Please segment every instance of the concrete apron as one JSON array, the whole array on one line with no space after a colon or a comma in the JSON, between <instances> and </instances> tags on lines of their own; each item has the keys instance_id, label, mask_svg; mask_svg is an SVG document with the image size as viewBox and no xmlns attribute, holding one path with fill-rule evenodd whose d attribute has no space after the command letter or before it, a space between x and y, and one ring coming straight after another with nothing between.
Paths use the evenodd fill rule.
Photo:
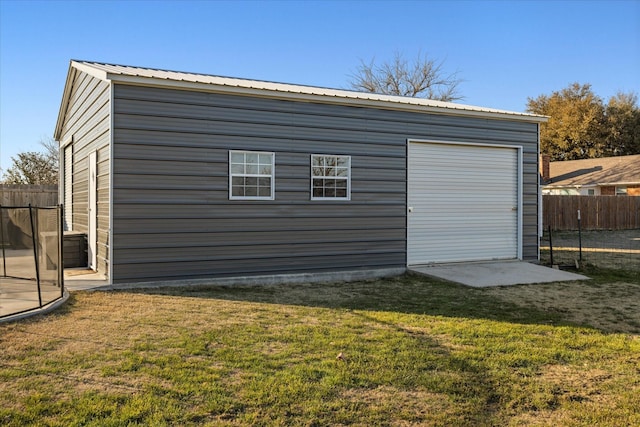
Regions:
<instances>
[{"instance_id":1,"label":"concrete apron","mask_svg":"<svg viewBox=\"0 0 640 427\"><path fill-rule=\"evenodd\" d=\"M87 269L65 269L64 290L62 297L42 307L38 307L38 299L37 286L35 280L20 280L5 278L0 279L0 316L0 323L20 320L32 316L49 313L64 304L69 299L69 291L89 290L104 286L109 283L104 276ZM60 290L57 286L43 285L42 289L43 301L49 301L60 296Z\"/></svg>"},{"instance_id":2,"label":"concrete apron","mask_svg":"<svg viewBox=\"0 0 640 427\"><path fill-rule=\"evenodd\" d=\"M526 262L513 260L513 261L470 262L462 263L436 264L408 266L410 271L474 287L507 286L511 285L583 280L588 280L588 277L578 274L550 268Z\"/></svg>"}]
</instances>

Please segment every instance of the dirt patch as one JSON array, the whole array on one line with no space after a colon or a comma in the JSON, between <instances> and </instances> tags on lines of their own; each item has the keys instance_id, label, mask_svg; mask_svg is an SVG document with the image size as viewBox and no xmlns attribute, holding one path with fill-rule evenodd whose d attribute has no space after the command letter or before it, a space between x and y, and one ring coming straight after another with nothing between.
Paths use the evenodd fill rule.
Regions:
<instances>
[{"instance_id":1,"label":"dirt patch","mask_svg":"<svg viewBox=\"0 0 640 427\"><path fill-rule=\"evenodd\" d=\"M567 321L591 326L604 331L640 334L640 285L620 282L603 284L584 282L564 282L560 283L525 285L506 287L489 288L484 291L498 299L524 307L533 307L542 311L561 313L563 318Z\"/></svg>"},{"instance_id":2,"label":"dirt patch","mask_svg":"<svg viewBox=\"0 0 640 427\"><path fill-rule=\"evenodd\" d=\"M511 425L538 425L542 426L573 425L583 425L585 420L580 420L565 407L580 405L582 413L601 414L616 404L615 400L606 392L611 382L616 381L615 376L604 370L596 368L589 368L579 369L574 366L560 365L550 365L543 368L540 374L534 381L538 383L537 388L547 391L547 400L552 399L555 409L532 410L518 415L511 419Z\"/></svg>"}]
</instances>

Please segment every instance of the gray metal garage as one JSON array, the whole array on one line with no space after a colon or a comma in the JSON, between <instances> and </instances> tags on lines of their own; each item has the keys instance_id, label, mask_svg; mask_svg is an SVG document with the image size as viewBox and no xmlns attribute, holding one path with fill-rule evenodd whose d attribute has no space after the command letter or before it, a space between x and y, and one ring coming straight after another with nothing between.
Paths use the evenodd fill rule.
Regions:
<instances>
[{"instance_id":1,"label":"gray metal garage","mask_svg":"<svg viewBox=\"0 0 640 427\"><path fill-rule=\"evenodd\" d=\"M539 126L545 117L510 111L429 100L82 61L71 61L54 135L61 145L61 200L65 200L66 228L88 235L88 265L115 283L195 279L302 275L306 278L396 274L413 264L488 259L538 260L539 200L538 172Z\"/></svg>"}]
</instances>

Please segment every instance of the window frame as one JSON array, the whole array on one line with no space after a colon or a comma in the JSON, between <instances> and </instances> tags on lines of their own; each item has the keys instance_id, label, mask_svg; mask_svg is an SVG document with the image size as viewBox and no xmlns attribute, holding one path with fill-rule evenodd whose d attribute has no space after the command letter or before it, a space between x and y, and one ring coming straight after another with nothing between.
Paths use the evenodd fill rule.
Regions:
<instances>
[{"instance_id":1,"label":"window frame","mask_svg":"<svg viewBox=\"0 0 640 427\"><path fill-rule=\"evenodd\" d=\"M621 185L619 186L615 186L615 195L618 196L626 196L628 195L627 186L625 185Z\"/></svg>"},{"instance_id":2,"label":"window frame","mask_svg":"<svg viewBox=\"0 0 640 427\"><path fill-rule=\"evenodd\" d=\"M246 150L229 150L228 155L228 194L229 200L241 200L245 201L268 200L275 200L275 152ZM233 195L233 177L252 178L261 178L270 177L270 196L262 196L258 195L254 196L241 196ZM246 173L246 168L247 164L246 159L246 154L267 155L271 156L271 174L269 175L257 173L258 174L252 174ZM243 163L245 171L244 173L233 172L233 167L232 156L235 154L241 154L245 157ZM262 165L261 164L258 159L258 165Z\"/></svg>"},{"instance_id":3,"label":"window frame","mask_svg":"<svg viewBox=\"0 0 640 427\"><path fill-rule=\"evenodd\" d=\"M322 154L310 154L310 197L311 201L351 201L351 168L352 164L350 155ZM346 177L332 176L323 175L319 176L314 175L314 158L318 157L322 157L326 158L329 157L336 158L336 163L339 158L345 158L348 162L346 167L347 173ZM338 179L346 181L346 197L340 197L314 196L314 179Z\"/></svg>"}]
</instances>

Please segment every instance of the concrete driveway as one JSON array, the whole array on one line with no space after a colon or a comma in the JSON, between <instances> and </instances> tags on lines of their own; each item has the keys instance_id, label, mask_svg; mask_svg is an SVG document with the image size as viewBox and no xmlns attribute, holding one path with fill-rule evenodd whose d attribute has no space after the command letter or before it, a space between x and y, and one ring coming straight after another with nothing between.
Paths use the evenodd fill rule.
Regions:
<instances>
[{"instance_id":1,"label":"concrete driveway","mask_svg":"<svg viewBox=\"0 0 640 427\"><path fill-rule=\"evenodd\" d=\"M472 262L462 263L418 265L409 267L410 271L474 287L506 286L511 285L583 280L588 280L588 277L578 274L546 267L526 262L515 261Z\"/></svg>"}]
</instances>

